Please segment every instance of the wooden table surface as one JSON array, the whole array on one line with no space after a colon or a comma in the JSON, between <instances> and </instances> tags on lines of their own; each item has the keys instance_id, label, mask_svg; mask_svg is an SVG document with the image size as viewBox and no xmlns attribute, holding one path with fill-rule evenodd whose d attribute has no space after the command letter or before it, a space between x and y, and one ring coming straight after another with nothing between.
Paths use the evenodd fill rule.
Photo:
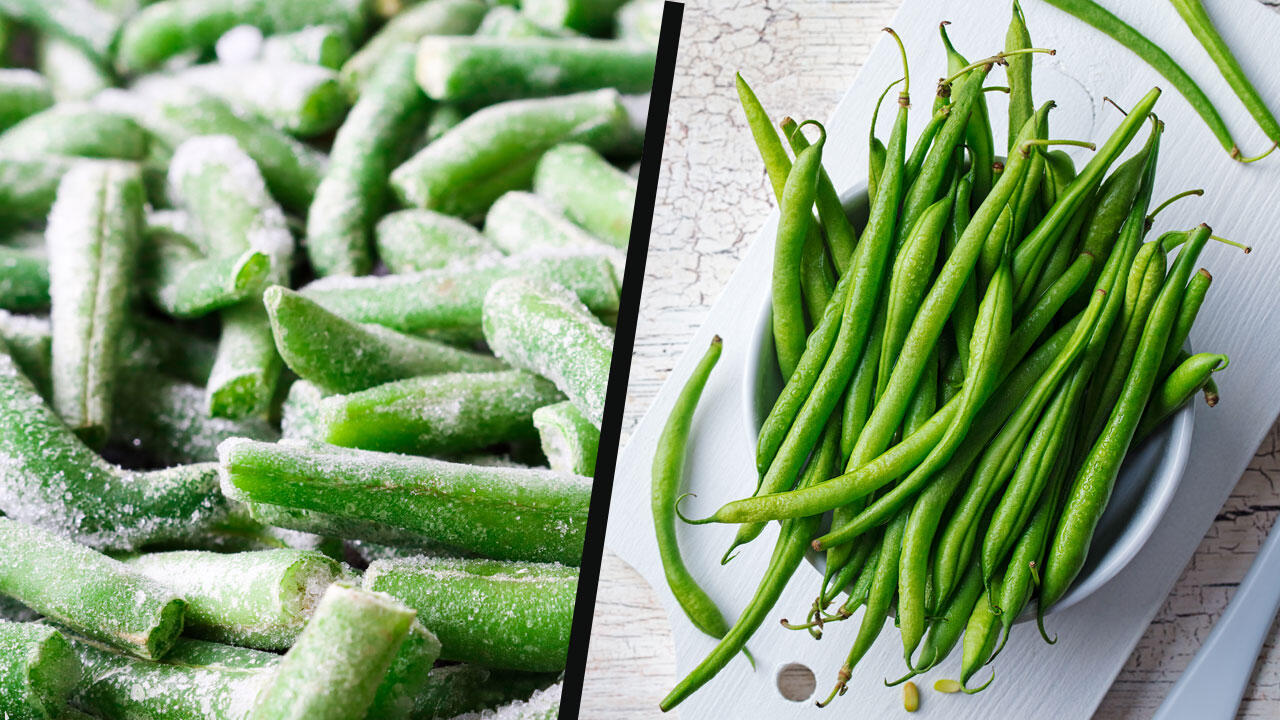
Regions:
<instances>
[{"instance_id":1,"label":"wooden table surface","mask_svg":"<svg viewBox=\"0 0 1280 720\"><path fill-rule=\"evenodd\" d=\"M854 78L862 63L900 3L896 0L861 0L853 2L718 0L686 6L626 406L622 445L647 408L735 268L751 237L772 209L772 195L737 104L733 84L734 71L742 71L767 107L801 117L826 118ZM1229 601L1280 510L1280 423L1273 427L1097 712L1097 719L1148 718L1190 660ZM655 705L675 681L674 650L666 614L645 582L622 561L606 553L596 609L581 717L593 720L634 720L662 717ZM1240 709L1240 718L1275 718L1280 712L1280 629L1273 627ZM1280 0L1259 0L1279 9Z\"/></svg>"}]
</instances>

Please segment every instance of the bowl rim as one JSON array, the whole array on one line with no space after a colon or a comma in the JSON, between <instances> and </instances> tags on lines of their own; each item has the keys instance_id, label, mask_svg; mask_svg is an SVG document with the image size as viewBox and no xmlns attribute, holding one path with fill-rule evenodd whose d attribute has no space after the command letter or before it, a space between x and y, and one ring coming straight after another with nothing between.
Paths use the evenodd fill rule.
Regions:
<instances>
[{"instance_id":1,"label":"bowl rim","mask_svg":"<svg viewBox=\"0 0 1280 720\"><path fill-rule=\"evenodd\" d=\"M1161 521L1180 485L1189 456L1194 424L1194 402L1188 402L1142 444L1163 441L1164 446L1128 523L1109 546L1091 545L1085 566L1097 558L1089 573L1078 576L1065 594L1045 615L1052 615L1080 603L1114 578L1129 564L1148 541ZM765 341L771 334L771 291L767 288L761 294L755 322L744 358L742 398L744 423L749 445L753 450L758 446L759 424L769 410L759 406L762 373L776 372L776 362L769 368L772 352L766 360L764 349ZM867 199L866 182L858 182L839 195L841 203L849 213L850 207ZM1017 622L1025 622L1035 618L1034 607L1029 605L1019 617ZM809 551L809 565L819 567Z\"/></svg>"}]
</instances>

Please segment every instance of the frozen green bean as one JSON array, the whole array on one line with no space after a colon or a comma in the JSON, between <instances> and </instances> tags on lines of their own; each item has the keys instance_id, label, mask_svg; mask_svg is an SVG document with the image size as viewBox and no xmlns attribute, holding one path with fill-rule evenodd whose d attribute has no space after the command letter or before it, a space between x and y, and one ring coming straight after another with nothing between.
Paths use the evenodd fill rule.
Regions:
<instances>
[{"instance_id":1,"label":"frozen green bean","mask_svg":"<svg viewBox=\"0 0 1280 720\"><path fill-rule=\"evenodd\" d=\"M613 29L614 15L625 0L524 0L520 3L521 11L536 22L552 27L561 27L596 36L608 33Z\"/></svg>"},{"instance_id":2,"label":"frozen green bean","mask_svg":"<svg viewBox=\"0 0 1280 720\"><path fill-rule=\"evenodd\" d=\"M62 178L46 232L50 258L50 293L51 297L53 406L64 421L92 446L105 442L109 428L118 362L118 343L126 315L130 280L135 266L145 200L140 176L134 166L115 163L94 163L73 168Z\"/></svg>"},{"instance_id":3,"label":"frozen green bean","mask_svg":"<svg viewBox=\"0 0 1280 720\"><path fill-rule=\"evenodd\" d=\"M164 313L177 318L194 318L234 305L262 292L271 271L271 259L261 250L246 249L238 254L222 254L206 257L190 239L158 230L147 229L139 261L142 284L149 300Z\"/></svg>"},{"instance_id":4,"label":"frozen green bean","mask_svg":"<svg viewBox=\"0 0 1280 720\"><path fill-rule=\"evenodd\" d=\"M49 307L50 301L50 282L48 260L41 254L25 249L0 246L0 308L21 312L37 310Z\"/></svg>"},{"instance_id":5,"label":"frozen green bean","mask_svg":"<svg viewBox=\"0 0 1280 720\"><path fill-rule=\"evenodd\" d=\"M52 395L52 331L48 319L29 315L17 315L0 309L0 336L18 368L39 391L41 396L47 400Z\"/></svg>"},{"instance_id":6,"label":"frozen green bean","mask_svg":"<svg viewBox=\"0 0 1280 720\"><path fill-rule=\"evenodd\" d=\"M141 161L148 155L150 135L127 115L80 103L63 103L23 119L0 135L0 155L31 155L46 154Z\"/></svg>"},{"instance_id":7,"label":"frozen green bean","mask_svg":"<svg viewBox=\"0 0 1280 720\"><path fill-rule=\"evenodd\" d=\"M159 658L168 651L183 629L185 602L166 587L132 570L120 562L50 532L6 518L0 518L0 593L13 597L45 616L88 636L144 658Z\"/></svg>"},{"instance_id":8,"label":"frozen green bean","mask_svg":"<svg viewBox=\"0 0 1280 720\"><path fill-rule=\"evenodd\" d=\"M585 38L509 37L461 37L429 36L422 39L417 50L416 79L428 96L438 101L483 104L513 99L565 94L607 88L626 93L647 92L652 83L655 59L651 48L626 42Z\"/></svg>"},{"instance_id":9,"label":"frozen green bean","mask_svg":"<svg viewBox=\"0 0 1280 720\"><path fill-rule=\"evenodd\" d=\"M387 596L364 591L339 583L330 586L322 598L310 622L271 675L247 720L345 720L362 717L371 704L401 645L405 642L415 618L415 612Z\"/></svg>"},{"instance_id":10,"label":"frozen green bean","mask_svg":"<svg viewBox=\"0 0 1280 720\"><path fill-rule=\"evenodd\" d=\"M347 97L339 85L336 72L323 66L289 61L254 60L237 63L215 63L194 65L171 74L146 76L130 88L146 97L163 99L167 95L193 88L222 99L238 111L260 118L278 129L298 137L312 137L334 129L342 120L348 109Z\"/></svg>"},{"instance_id":11,"label":"frozen green bean","mask_svg":"<svg viewBox=\"0 0 1280 720\"><path fill-rule=\"evenodd\" d=\"M72 697L75 706L102 717L116 717L140 720L241 720L247 715L278 661L277 655L182 639L162 661L143 660L121 654L83 638L72 638L72 646L86 670Z\"/></svg>"},{"instance_id":12,"label":"frozen green bean","mask_svg":"<svg viewBox=\"0 0 1280 720\"><path fill-rule=\"evenodd\" d=\"M515 700L528 697L555 678L546 674L529 674L494 670L471 664L454 664L434 667L428 675L427 683L415 700L415 717L425 720L447 720L469 712L478 712Z\"/></svg>"},{"instance_id":13,"label":"frozen green bean","mask_svg":"<svg viewBox=\"0 0 1280 720\"><path fill-rule=\"evenodd\" d=\"M43 625L0 621L0 656L6 660L0 667L0 716L10 720L40 719L60 717L81 670L79 661L64 637L57 629Z\"/></svg>"},{"instance_id":14,"label":"frozen green bean","mask_svg":"<svg viewBox=\"0 0 1280 720\"><path fill-rule=\"evenodd\" d=\"M296 373L326 391L334 393L354 392L396 380L446 372L480 372L500 369L505 365L496 359L426 339L412 336L379 325L355 323L335 315L304 295L277 285L268 289L264 295L276 347L286 363Z\"/></svg>"},{"instance_id":15,"label":"frozen green bean","mask_svg":"<svg viewBox=\"0 0 1280 720\"><path fill-rule=\"evenodd\" d=\"M113 42L119 26L118 20L91 0L59 0L55 3L44 0L1 0L0 12L7 17L23 21L49 35L61 38L90 54L99 61L109 58Z\"/></svg>"},{"instance_id":16,"label":"frozen green bean","mask_svg":"<svg viewBox=\"0 0 1280 720\"><path fill-rule=\"evenodd\" d=\"M371 233L389 198L386 185L394 163L401 159L401 148L426 122L428 102L412 79L413 53L407 46L390 51L376 68L334 139L328 167L308 211L306 249L316 275L364 275L372 269Z\"/></svg>"},{"instance_id":17,"label":"frozen green bean","mask_svg":"<svg viewBox=\"0 0 1280 720\"><path fill-rule=\"evenodd\" d=\"M540 25L519 12L515 7L504 5L496 5L488 10L479 26L475 30L474 36L504 38L525 38L532 37L541 38L570 36L578 34L563 28L550 28Z\"/></svg>"},{"instance_id":18,"label":"frozen green bean","mask_svg":"<svg viewBox=\"0 0 1280 720\"><path fill-rule=\"evenodd\" d=\"M290 62L316 65L338 71L353 52L351 40L337 25L313 25L293 32L271 35L262 41L260 56L262 60L268 62Z\"/></svg>"},{"instance_id":19,"label":"frozen green bean","mask_svg":"<svg viewBox=\"0 0 1280 720\"><path fill-rule=\"evenodd\" d=\"M374 562L365 573L362 583L365 589L390 594L418 612L419 618L441 641L441 657L490 667L536 671L558 671L564 668L577 585L578 570L559 565L421 557ZM502 608L502 612L477 614L476 607Z\"/></svg>"},{"instance_id":20,"label":"frozen green bean","mask_svg":"<svg viewBox=\"0 0 1280 720\"><path fill-rule=\"evenodd\" d=\"M547 377L579 408L593 425L599 428L602 419L613 346L613 333L596 319L568 289L551 284L510 279L495 283L484 302L484 336L496 355L514 365Z\"/></svg>"},{"instance_id":21,"label":"frozen green bean","mask_svg":"<svg viewBox=\"0 0 1280 720\"><path fill-rule=\"evenodd\" d=\"M498 198L485 216L484 233L504 252L511 254L548 248L558 248L570 251L601 255L610 261L618 277L622 277L626 258L624 250L607 243L566 217L566 209L545 197L521 191L511 191Z\"/></svg>"},{"instance_id":22,"label":"frozen green bean","mask_svg":"<svg viewBox=\"0 0 1280 720\"><path fill-rule=\"evenodd\" d=\"M441 641L419 621L415 620L411 625L405 639L401 645L374 697L365 716L369 720L404 720L415 716L415 705L417 697L430 683L430 672L441 651Z\"/></svg>"},{"instance_id":23,"label":"frozen green bean","mask_svg":"<svg viewBox=\"0 0 1280 720\"><path fill-rule=\"evenodd\" d=\"M439 456L473 450L508 441L532 438L535 432L532 420L534 410L564 398L550 381L522 369L482 373L451 373L399 380L354 393L324 398L318 410L316 428L318 440L340 446L399 453Z\"/></svg>"},{"instance_id":24,"label":"frozen green bean","mask_svg":"<svg viewBox=\"0 0 1280 720\"><path fill-rule=\"evenodd\" d=\"M238 115L225 101L194 89L182 89L161 97L147 98L121 90L110 90L99 95L95 103L103 107L129 113L155 137L156 154L160 156L191 138L204 135L229 135L255 161L273 195L285 207L294 212L303 212L308 207L322 176L327 160L322 154L267 123Z\"/></svg>"},{"instance_id":25,"label":"frozen green bean","mask_svg":"<svg viewBox=\"0 0 1280 720\"><path fill-rule=\"evenodd\" d=\"M428 35L467 35L476 30L488 9L488 5L480 0L428 0L416 4L395 15L341 67L341 81L351 97L358 96L364 84L384 58L402 44L411 44Z\"/></svg>"},{"instance_id":26,"label":"frozen green bean","mask_svg":"<svg viewBox=\"0 0 1280 720\"><path fill-rule=\"evenodd\" d=\"M495 257L501 253L492 241L472 225L452 216L421 209L407 209L386 214L378 222L375 229L377 255L392 273L405 273L442 268L459 259L478 259L485 256ZM500 197L494 208L503 201Z\"/></svg>"},{"instance_id":27,"label":"frozen green bean","mask_svg":"<svg viewBox=\"0 0 1280 720\"><path fill-rule=\"evenodd\" d=\"M92 547L126 549L144 543L186 535L225 515L226 503L218 492L217 465L191 465L150 472L127 471L109 464L79 440L43 400L7 351L0 353L0 510L11 518L49 529Z\"/></svg>"},{"instance_id":28,"label":"frozen green bean","mask_svg":"<svg viewBox=\"0 0 1280 720\"><path fill-rule=\"evenodd\" d=\"M629 240L636 189L636 181L609 163L591 148L577 144L565 144L552 149L543 156L536 168L533 183L535 192L558 203L569 217L584 228L619 248L626 249Z\"/></svg>"},{"instance_id":29,"label":"frozen green bean","mask_svg":"<svg viewBox=\"0 0 1280 720\"><path fill-rule=\"evenodd\" d=\"M138 555L123 560L128 567L179 594L187 603L184 633L202 639L264 650L286 650L301 632L324 589L345 575L338 563L316 552L281 549L227 554L201 551L178 551Z\"/></svg>"},{"instance_id":30,"label":"frozen green bean","mask_svg":"<svg viewBox=\"0 0 1280 720\"><path fill-rule=\"evenodd\" d=\"M447 331L479 338L486 292L498 281L513 277L557 283L571 290L595 314L606 317L617 313L619 300L618 280L608 262L602 257L563 252L525 253L494 261L484 260L410 274L355 278L325 278L301 288L301 294L336 314L351 321L374 323L405 332Z\"/></svg>"},{"instance_id":31,"label":"frozen green bean","mask_svg":"<svg viewBox=\"0 0 1280 720\"><path fill-rule=\"evenodd\" d=\"M621 39L644 43L655 48L658 44L665 3L661 0L628 0L618 11L616 17L617 36Z\"/></svg>"},{"instance_id":32,"label":"frozen green bean","mask_svg":"<svg viewBox=\"0 0 1280 720\"><path fill-rule=\"evenodd\" d=\"M270 504L371 521L461 550L501 559L577 564L580 560L591 479L546 470L471 466L439 460L289 441L272 444L232 438L219 446L224 493L238 501Z\"/></svg>"},{"instance_id":33,"label":"frozen green bean","mask_svg":"<svg viewBox=\"0 0 1280 720\"><path fill-rule=\"evenodd\" d=\"M505 191L527 188L532 180L536 163L545 151L562 142L583 142L605 153L626 148L633 133L628 112L616 90L607 89L559 97L508 101L484 108L462 121L392 172L391 185L403 203L461 216L478 216Z\"/></svg>"},{"instance_id":34,"label":"frozen green bean","mask_svg":"<svg viewBox=\"0 0 1280 720\"><path fill-rule=\"evenodd\" d=\"M354 39L363 35L366 19L365 3L360 0L316 0L298 3L282 3L265 0L163 0L151 4L129 18L121 28L115 51L115 61L120 73L133 74L155 68L171 57L189 51L211 50L220 36L237 25L254 25L266 33L288 32L315 25L335 25Z\"/></svg>"},{"instance_id":35,"label":"frozen green bean","mask_svg":"<svg viewBox=\"0 0 1280 720\"><path fill-rule=\"evenodd\" d=\"M70 157L55 155L9 155L0 157L0 218L9 221L25 221L45 218L53 206L61 179L73 166L89 162Z\"/></svg>"},{"instance_id":36,"label":"frozen green bean","mask_svg":"<svg viewBox=\"0 0 1280 720\"><path fill-rule=\"evenodd\" d=\"M597 458L600 432L572 402L567 401L541 407L533 412L533 423L539 434L543 452L553 470L572 473L589 477L593 477Z\"/></svg>"},{"instance_id":37,"label":"frozen green bean","mask_svg":"<svg viewBox=\"0 0 1280 720\"><path fill-rule=\"evenodd\" d=\"M59 102L87 100L113 84L113 78L92 56L73 43L56 36L44 36L38 43L36 65L40 73L45 79L54 98Z\"/></svg>"}]
</instances>

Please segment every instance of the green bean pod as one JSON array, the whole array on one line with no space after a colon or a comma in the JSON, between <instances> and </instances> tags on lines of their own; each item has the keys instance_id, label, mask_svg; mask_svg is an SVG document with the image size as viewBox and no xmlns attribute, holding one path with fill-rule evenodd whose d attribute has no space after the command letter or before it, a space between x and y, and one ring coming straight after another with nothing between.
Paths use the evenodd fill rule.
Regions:
<instances>
[{"instance_id":1,"label":"green bean pod","mask_svg":"<svg viewBox=\"0 0 1280 720\"><path fill-rule=\"evenodd\" d=\"M7 310L26 312L47 308L50 304L50 283L49 262L44 253L37 253L30 250L0 246L0 306Z\"/></svg>"},{"instance_id":2,"label":"green bean pod","mask_svg":"<svg viewBox=\"0 0 1280 720\"><path fill-rule=\"evenodd\" d=\"M607 89L560 97L508 101L484 108L470 116L394 170L389 178L393 189L404 204L465 217L482 215L492 202L507 191L526 188L531 183L538 160L548 149L565 142L580 142L606 153L626 148L633 133L627 111L617 90Z\"/></svg>"},{"instance_id":3,"label":"green bean pod","mask_svg":"<svg viewBox=\"0 0 1280 720\"><path fill-rule=\"evenodd\" d=\"M1174 368L1154 391L1151 399L1143 412L1142 418L1135 433L1135 438L1139 441L1147 437L1164 421L1188 402L1193 396L1207 385L1213 373L1225 368L1229 361L1226 355L1203 353L1199 353L1184 360Z\"/></svg>"},{"instance_id":4,"label":"green bean pod","mask_svg":"<svg viewBox=\"0 0 1280 720\"><path fill-rule=\"evenodd\" d=\"M124 559L126 566L181 595L187 603L184 632L198 638L264 650L287 650L297 638L325 587L344 576L338 563L316 552L298 551L281 549L227 554L201 551L181 551L145 554Z\"/></svg>"},{"instance_id":5,"label":"green bean pod","mask_svg":"<svg viewBox=\"0 0 1280 720\"><path fill-rule=\"evenodd\" d=\"M479 0L430 0L415 4L394 15L343 64L340 73L340 80L351 98L356 98L378 65L400 45L417 42L421 38L431 35L469 35L477 29L489 8L487 4Z\"/></svg>"},{"instance_id":6,"label":"green bean pod","mask_svg":"<svg viewBox=\"0 0 1280 720\"><path fill-rule=\"evenodd\" d=\"M980 569L976 561L969 565L953 597L949 600L937 619L932 622L921 655L921 661L912 671L912 675L922 673L942 663L960 640L975 606L980 602L983 592Z\"/></svg>"},{"instance_id":7,"label":"green bean pod","mask_svg":"<svg viewBox=\"0 0 1280 720\"><path fill-rule=\"evenodd\" d=\"M1210 235L1209 226L1201 225L1192 232L1185 247L1174 264L1157 299L1145 328L1122 392L1098 440L1094 442L1079 472L1072 482L1062 518L1057 526L1043 572L1040 601L1041 607L1047 609L1062 597L1083 566L1095 527L1110 496L1113 484L1148 399L1157 380L1157 373L1193 263Z\"/></svg>"},{"instance_id":8,"label":"green bean pod","mask_svg":"<svg viewBox=\"0 0 1280 720\"><path fill-rule=\"evenodd\" d=\"M722 342L717 335L678 396L658 441L652 469L651 509L654 520L658 549L669 589L693 625L702 632L716 638L723 638L729 628L723 614L687 568L680 554L675 523L675 506L685 463L688 438L697 404L708 379L721 354Z\"/></svg>"},{"instance_id":9,"label":"green bean pod","mask_svg":"<svg viewBox=\"0 0 1280 720\"><path fill-rule=\"evenodd\" d=\"M332 70L339 70L353 52L351 41L341 27L334 25L314 25L294 31L269 35L262 40L260 59L269 63L298 63L323 67Z\"/></svg>"},{"instance_id":10,"label":"green bean pod","mask_svg":"<svg viewBox=\"0 0 1280 720\"><path fill-rule=\"evenodd\" d=\"M44 154L142 161L150 150L150 136L131 118L123 114L80 103L64 103L29 116L0 134L0 155L28 156Z\"/></svg>"},{"instance_id":11,"label":"green bean pod","mask_svg":"<svg viewBox=\"0 0 1280 720\"><path fill-rule=\"evenodd\" d=\"M841 283L849 282L844 294L836 292L832 298L843 297L838 324L834 316L830 323L837 328L830 354L821 358L814 353L814 368L821 361L821 369L813 381L814 391L797 398L802 403L757 488L756 496L785 492L795 485L805 459L818 441L826 421L831 416L854 370L855 358L864 352L875 305L878 301L888 258L893 242L897 203L901 193L902 159L904 155L909 97L904 93L899 95L899 108L890 141L890 149L881 186L856 252L852 269L841 277ZM755 521L741 525L726 556L735 548L755 538L763 531L764 523ZM812 349L816 344L814 337L808 344Z\"/></svg>"},{"instance_id":12,"label":"green bean pod","mask_svg":"<svg viewBox=\"0 0 1280 720\"><path fill-rule=\"evenodd\" d=\"M837 277L844 274L853 261L853 255L857 241L857 234L845 211L832 181L825 168L820 168L815 201L826 242L826 248L835 266ZM788 132L783 129L794 152L798 153L810 144L802 133Z\"/></svg>"},{"instance_id":13,"label":"green bean pod","mask_svg":"<svg viewBox=\"0 0 1280 720\"><path fill-rule=\"evenodd\" d=\"M576 564L580 561L591 480L545 470L471 466L431 459L287 441L272 444L232 438L219 447L224 492L236 500L271 504L378 523L455 548L500 559Z\"/></svg>"},{"instance_id":14,"label":"green bean pod","mask_svg":"<svg viewBox=\"0 0 1280 720\"><path fill-rule=\"evenodd\" d=\"M989 193L993 183L994 143L983 85L986 72L980 74L970 73L958 81L960 87L952 102L953 112L962 113L961 119L964 124L964 141L972 155L973 193L975 200L981 202ZM947 22L939 25L939 29L948 59L948 74L955 73L971 64L953 47L946 30ZM936 194L940 187L940 177L936 174L946 168L936 164L933 176L926 176L926 184L917 198L924 202L926 190ZM939 136L940 151L945 150L946 154L937 155L936 160L946 162L955 143ZM1030 65L1031 55L1015 55L1010 59L1024 59ZM1023 125L1010 125L1010 134Z\"/></svg>"},{"instance_id":15,"label":"green bean pod","mask_svg":"<svg viewBox=\"0 0 1280 720\"><path fill-rule=\"evenodd\" d=\"M1179 353L1188 339L1194 321L1204 301L1213 279L1209 271L1201 267L1188 281L1169 340L1160 364L1160 372L1162 376L1168 374L1173 368Z\"/></svg>"},{"instance_id":16,"label":"green bean pod","mask_svg":"<svg viewBox=\"0 0 1280 720\"><path fill-rule=\"evenodd\" d=\"M660 701L660 707L664 712L670 710L704 685L721 670L744 648L748 639L756 631L777 602L787 582L795 573L804 557L809 539L818 526L819 516L784 520L767 568L752 597L729 631L709 654ZM839 427L836 421L829 420L818 448L800 480L800 487L807 487L822 482L837 467L839 447Z\"/></svg>"},{"instance_id":17,"label":"green bean pod","mask_svg":"<svg viewBox=\"0 0 1280 720\"><path fill-rule=\"evenodd\" d=\"M439 638L443 659L471 662L490 667L541 672L559 671L564 668L579 571L560 565L422 557L372 563L361 582L366 590L391 595L417 611L420 619ZM478 617L476 607L498 607L504 611Z\"/></svg>"},{"instance_id":18,"label":"green bean pod","mask_svg":"<svg viewBox=\"0 0 1280 720\"><path fill-rule=\"evenodd\" d=\"M427 36L418 43L416 79L427 95L436 101L481 104L522 98L560 95L612 87L623 93L641 93L649 90L653 80L655 57L652 48L622 41L574 37L465 37Z\"/></svg>"},{"instance_id":19,"label":"green bean pod","mask_svg":"<svg viewBox=\"0 0 1280 720\"><path fill-rule=\"evenodd\" d=\"M1019 128L1035 113L1032 92L1032 57L1028 54L1009 56L1006 73L1010 87L1008 121L1008 128ZM1031 39L1020 4L1015 0L1012 7L1012 18L1006 34L1005 51L1032 48ZM1009 143L1009 151L1013 150L1014 137L1010 134Z\"/></svg>"},{"instance_id":20,"label":"green bean pod","mask_svg":"<svg viewBox=\"0 0 1280 720\"><path fill-rule=\"evenodd\" d=\"M813 207L826 132L818 125L820 133L818 140L799 154L788 175L780 201L780 217L776 234L772 279L772 327L776 355L783 379L789 378L796 368L805 346L805 326L799 272L804 243L813 225Z\"/></svg>"},{"instance_id":21,"label":"green bean pod","mask_svg":"<svg viewBox=\"0 0 1280 720\"><path fill-rule=\"evenodd\" d=\"M557 252L542 251L495 260L482 260L467 264L455 264L446 268L399 275L353 278L334 277L316 281L300 289L302 295L342 318L359 323L373 323L407 333L446 332L476 339L482 338L483 309L486 293L499 281L510 277L562 285L572 291L585 306L600 317L617 314L619 299L618 281L608 261L602 257L565 251Z\"/></svg>"},{"instance_id":22,"label":"green bean pod","mask_svg":"<svg viewBox=\"0 0 1280 720\"><path fill-rule=\"evenodd\" d=\"M510 191L498 198L485 215L484 234L488 245L509 254L545 251L576 252L600 256L608 260L619 278L623 277L625 269L625 250L605 242L566 216L567 208L543 196L521 191Z\"/></svg>"}]
</instances>

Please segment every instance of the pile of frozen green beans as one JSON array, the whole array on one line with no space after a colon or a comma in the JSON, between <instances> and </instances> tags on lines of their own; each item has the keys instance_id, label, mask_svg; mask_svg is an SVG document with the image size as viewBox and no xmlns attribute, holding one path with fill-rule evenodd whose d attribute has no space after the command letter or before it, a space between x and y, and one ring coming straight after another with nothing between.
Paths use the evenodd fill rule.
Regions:
<instances>
[{"instance_id":1,"label":"pile of frozen green beans","mask_svg":"<svg viewBox=\"0 0 1280 720\"><path fill-rule=\"evenodd\" d=\"M772 339L785 385L760 429L756 459L759 478L752 497L725 504L710 517L688 523L735 523L739 529L723 563L774 520L782 525L764 577L738 620L730 626L681 561L674 534L681 464L694 406L721 349L718 337L677 403L655 457L653 508L670 588L696 627L722 640L661 703L669 710L709 681L740 651L771 611L810 548L825 553L825 570L804 623L782 623L818 636L864 609L844 664L822 706L842 692L890 617L901 633L904 669L869 668L866 682L899 684L940 664L963 639L961 679L940 681L939 690L976 692L969 681L998 655L1024 608L1042 615L1065 595L1084 565L1094 533L1126 455L1199 391L1216 404L1213 374L1228 363L1219 353L1189 354L1183 349L1212 277L1194 264L1211 236L1206 224L1146 240L1160 209L1151 203L1163 123L1152 113L1159 89L1137 99L1102 146L1052 138L1048 130L1054 102L1033 103L1031 63L1037 52L1016 1L1003 52L970 64L941 32L949 62L923 133L909 144L910 76L905 67L887 143L878 139L870 117L869 213L864 227L855 231L821 162L826 133L818 123L782 120L779 134L750 88L738 77L738 92L780 206L772 280ZM1010 138L997 152L986 99L990 91L1008 92ZM1057 144L1094 150L1081 168ZM988 87L995 66L1006 66L1007 87Z\"/></svg>"},{"instance_id":2,"label":"pile of frozen green beans","mask_svg":"<svg viewBox=\"0 0 1280 720\"><path fill-rule=\"evenodd\" d=\"M604 402L636 181L616 164L638 159L662 6L656 0L524 0L523 7L473 0L373 3L360 0L0 0L0 342L0 716L13 720L68 718L390 720L456 717L554 718L557 714Z\"/></svg>"}]
</instances>

